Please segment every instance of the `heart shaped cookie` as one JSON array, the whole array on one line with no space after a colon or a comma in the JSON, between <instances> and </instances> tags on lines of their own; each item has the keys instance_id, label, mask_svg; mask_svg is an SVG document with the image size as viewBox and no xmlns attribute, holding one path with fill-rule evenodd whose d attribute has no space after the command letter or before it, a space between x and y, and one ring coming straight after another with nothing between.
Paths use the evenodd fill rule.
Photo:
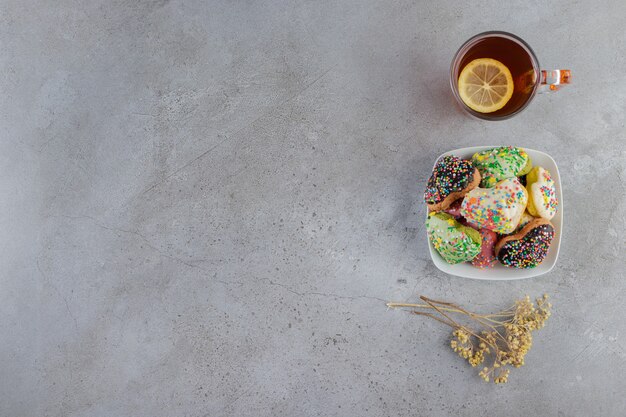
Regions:
<instances>
[{"instance_id":1,"label":"heart shaped cookie","mask_svg":"<svg viewBox=\"0 0 626 417\"><path fill-rule=\"evenodd\" d=\"M527 210L531 215L551 220L556 213L558 205L558 201L556 197L556 188L555 183L552 179L548 171L541 167L535 167L526 175L527 188L529 195Z\"/></svg>"},{"instance_id":2,"label":"heart shaped cookie","mask_svg":"<svg viewBox=\"0 0 626 417\"><path fill-rule=\"evenodd\" d=\"M441 211L445 210L456 200L461 198L469 191L477 187L480 182L480 175L477 169L473 167L470 161L464 160L454 156L444 156L438 160L428 182L424 195L424 199L428 207L429 211Z\"/></svg>"},{"instance_id":3,"label":"heart shaped cookie","mask_svg":"<svg viewBox=\"0 0 626 417\"><path fill-rule=\"evenodd\" d=\"M527 224L520 232L503 238L496 244L495 251L497 258L503 265L518 268L533 268L540 264L546 256L555 233L554 228L550 221L542 218L538 218Z\"/></svg>"},{"instance_id":4,"label":"heart shaped cookie","mask_svg":"<svg viewBox=\"0 0 626 417\"><path fill-rule=\"evenodd\" d=\"M528 198L526 189L522 186L517 178L512 178L497 182L493 188L477 188L467 193L462 203L461 210L461 214L469 223L481 228L485 228L501 234L508 234L514 231L518 225L521 217L525 210Z\"/></svg>"},{"instance_id":5,"label":"heart shaped cookie","mask_svg":"<svg viewBox=\"0 0 626 417\"><path fill-rule=\"evenodd\" d=\"M481 187L489 188L494 186L497 182L506 179L524 175L530 171L532 164L528 155L523 149L510 146L490 149L477 153L472 156L472 163L479 171L481 175Z\"/></svg>"},{"instance_id":6,"label":"heart shaped cookie","mask_svg":"<svg viewBox=\"0 0 626 417\"><path fill-rule=\"evenodd\" d=\"M429 239L433 246L445 261L451 264L455 264L471 260L478 255L481 249L481 237L479 232L467 226L463 226L450 215L445 213L437 213L431 212L428 217L426 222L426 226Z\"/></svg>"}]
</instances>

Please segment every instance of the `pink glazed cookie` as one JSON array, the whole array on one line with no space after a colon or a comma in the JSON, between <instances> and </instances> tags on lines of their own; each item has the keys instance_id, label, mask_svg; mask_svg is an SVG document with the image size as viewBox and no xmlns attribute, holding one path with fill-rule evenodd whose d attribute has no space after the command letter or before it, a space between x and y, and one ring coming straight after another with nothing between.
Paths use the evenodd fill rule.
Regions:
<instances>
[{"instance_id":1,"label":"pink glazed cookie","mask_svg":"<svg viewBox=\"0 0 626 417\"><path fill-rule=\"evenodd\" d=\"M496 244L497 238L497 234L490 230L484 228L479 230L479 232L482 238L481 249L480 253L474 258L471 262L473 266L481 269L494 267L496 259L494 248Z\"/></svg>"}]
</instances>

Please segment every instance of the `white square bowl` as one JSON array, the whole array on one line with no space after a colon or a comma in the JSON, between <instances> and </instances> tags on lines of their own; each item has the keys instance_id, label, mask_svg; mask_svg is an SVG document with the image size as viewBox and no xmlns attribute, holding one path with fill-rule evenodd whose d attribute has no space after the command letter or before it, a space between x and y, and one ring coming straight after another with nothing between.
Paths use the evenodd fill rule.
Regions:
<instances>
[{"instance_id":1,"label":"white square bowl","mask_svg":"<svg viewBox=\"0 0 626 417\"><path fill-rule=\"evenodd\" d=\"M442 258L429 241L429 249L433 263L442 271L448 274L466 278L489 280L511 280L535 277L547 273L553 269L558 257L561 241L563 218L563 202L561 182L557 165L553 158L546 153L522 147L527 153L531 159L533 166L540 166L549 171L556 185L556 193L559 203L557 211L551 222L556 232L547 255L543 262L535 268L521 269L507 267L498 262L493 268L479 269L466 262L454 265L449 264ZM470 159L474 153L498 147L499 146L477 146L452 150L439 156L434 165L442 157L451 155L465 159Z\"/></svg>"}]
</instances>

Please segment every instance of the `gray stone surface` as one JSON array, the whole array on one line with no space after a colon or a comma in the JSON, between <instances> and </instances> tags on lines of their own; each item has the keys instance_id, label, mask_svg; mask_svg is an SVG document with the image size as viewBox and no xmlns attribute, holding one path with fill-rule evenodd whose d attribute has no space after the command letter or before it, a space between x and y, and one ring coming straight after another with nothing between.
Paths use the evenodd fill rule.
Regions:
<instances>
[{"instance_id":1,"label":"gray stone surface","mask_svg":"<svg viewBox=\"0 0 626 417\"><path fill-rule=\"evenodd\" d=\"M530 1L516 2L400 1L75 1L39 2L2 0L0 18L0 218L2 229L0 264L0 416L488 416L492 415L623 416L626 407L625 244L626 3L619 1ZM554 154L561 170L565 199L564 238L557 269L541 278L512 282L481 282L447 276L434 268L427 252L420 195L435 156L451 148L494 143L517 144ZM454 104L447 81L450 57L467 37L490 28L518 33L534 47L544 68L572 68L576 84L557 94L541 96L522 114L506 122L490 123L466 118ZM384 308L386 300L415 300L418 294L453 300L486 312L509 304L515 297L551 293L556 313L536 338L525 367L513 371L508 386L488 385L446 347L448 330L438 323Z\"/></svg>"}]
</instances>

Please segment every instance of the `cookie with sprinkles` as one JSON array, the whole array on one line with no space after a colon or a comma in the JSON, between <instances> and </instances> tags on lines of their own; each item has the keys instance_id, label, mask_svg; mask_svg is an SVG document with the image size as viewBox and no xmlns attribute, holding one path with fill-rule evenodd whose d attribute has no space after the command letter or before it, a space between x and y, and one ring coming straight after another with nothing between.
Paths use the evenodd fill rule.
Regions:
<instances>
[{"instance_id":1,"label":"cookie with sprinkles","mask_svg":"<svg viewBox=\"0 0 626 417\"><path fill-rule=\"evenodd\" d=\"M534 167L527 175L527 189L529 193L528 205L527 209L530 214L536 217L540 217L549 220L553 218L556 213L558 205L558 201L556 195L556 188L554 180L551 177L549 171L541 167Z\"/></svg>"},{"instance_id":2,"label":"cookie with sprinkles","mask_svg":"<svg viewBox=\"0 0 626 417\"><path fill-rule=\"evenodd\" d=\"M476 153L472 157L472 163L479 171L482 178L481 183L481 187L488 188L492 187L499 181L510 178L527 174L532 169L532 163L529 156L523 149L509 146L490 149Z\"/></svg>"},{"instance_id":3,"label":"cookie with sprinkles","mask_svg":"<svg viewBox=\"0 0 626 417\"><path fill-rule=\"evenodd\" d=\"M524 269L533 268L540 264L545 258L555 234L555 229L548 219L539 218L532 221L523 228L520 232L503 238L496 244L495 252L498 259L504 266Z\"/></svg>"},{"instance_id":4,"label":"cookie with sprinkles","mask_svg":"<svg viewBox=\"0 0 626 417\"><path fill-rule=\"evenodd\" d=\"M495 254L494 250L497 239L497 234L490 230L484 228L479 230L482 240L480 253L474 258L471 262L473 266L481 269L494 267L496 260Z\"/></svg>"},{"instance_id":5,"label":"cookie with sprinkles","mask_svg":"<svg viewBox=\"0 0 626 417\"><path fill-rule=\"evenodd\" d=\"M426 221L426 227L430 243L446 262L450 264L457 264L463 262L470 261L480 253L482 239L479 232L470 227L464 226L454 219L454 217L445 213L438 213L430 212Z\"/></svg>"},{"instance_id":6,"label":"cookie with sprinkles","mask_svg":"<svg viewBox=\"0 0 626 417\"><path fill-rule=\"evenodd\" d=\"M424 193L424 199L428 207L429 211L444 211L456 200L461 198L470 191L479 185L481 178L479 171L474 167L470 161L464 160L454 156L444 156L438 160L428 181L426 189Z\"/></svg>"},{"instance_id":7,"label":"cookie with sprinkles","mask_svg":"<svg viewBox=\"0 0 626 417\"><path fill-rule=\"evenodd\" d=\"M528 197L526 189L521 185L518 179L514 178L504 180L497 183L491 188L477 188L466 194L461 206L461 215L471 224L481 228L485 228L500 234L507 234L511 233L516 229L525 210Z\"/></svg>"}]
</instances>

